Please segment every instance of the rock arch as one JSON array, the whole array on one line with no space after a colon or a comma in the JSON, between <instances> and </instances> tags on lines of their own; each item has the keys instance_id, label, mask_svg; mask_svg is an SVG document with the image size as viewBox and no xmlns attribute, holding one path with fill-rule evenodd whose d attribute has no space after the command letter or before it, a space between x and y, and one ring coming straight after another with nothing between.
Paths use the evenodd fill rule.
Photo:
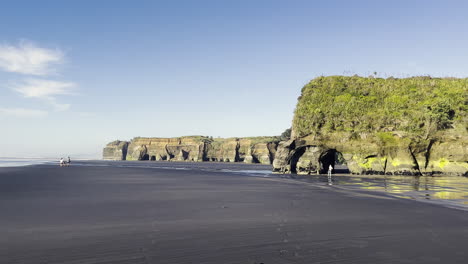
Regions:
<instances>
[{"instance_id":1,"label":"rock arch","mask_svg":"<svg viewBox=\"0 0 468 264\"><path fill-rule=\"evenodd\" d=\"M296 173L298 172L298 168L297 167L299 159L302 157L305 152L307 148L308 147L301 147L300 149L299 147L291 157L290 162L290 172L292 173Z\"/></svg>"}]
</instances>

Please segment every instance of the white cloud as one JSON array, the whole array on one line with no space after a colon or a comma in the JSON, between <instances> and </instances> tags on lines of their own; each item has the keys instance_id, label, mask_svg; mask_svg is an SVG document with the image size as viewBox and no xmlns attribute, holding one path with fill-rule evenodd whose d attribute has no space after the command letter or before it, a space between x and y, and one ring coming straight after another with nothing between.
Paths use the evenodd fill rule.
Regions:
<instances>
[{"instance_id":1,"label":"white cloud","mask_svg":"<svg viewBox=\"0 0 468 264\"><path fill-rule=\"evenodd\" d=\"M37 47L33 44L28 42L21 41L18 46L6 45L7 44L0 45L0 68L8 72L42 76L56 72L55 65L60 64L64 62L64 55L59 49L49 49Z\"/></svg>"},{"instance_id":2,"label":"white cloud","mask_svg":"<svg viewBox=\"0 0 468 264\"><path fill-rule=\"evenodd\" d=\"M50 104L54 107L56 111L64 111L69 109L70 105L68 104L61 104L57 102L56 96L63 95L68 95L73 94L74 83L48 80L38 79L27 79L22 83L13 84L12 89L27 98L37 98L45 101Z\"/></svg>"},{"instance_id":3,"label":"white cloud","mask_svg":"<svg viewBox=\"0 0 468 264\"><path fill-rule=\"evenodd\" d=\"M21 94L25 97L42 98L49 98L58 95L67 95L72 94L72 88L76 85L73 83L39 79L27 79L22 83L16 84L13 89Z\"/></svg>"},{"instance_id":4,"label":"white cloud","mask_svg":"<svg viewBox=\"0 0 468 264\"><path fill-rule=\"evenodd\" d=\"M21 41L17 46L4 44L0 44L0 69L9 72L40 76L46 76L56 72L57 70L56 66L64 62L64 54L58 49L52 49L40 48L29 42L25 41ZM57 96L73 94L74 83L33 78L29 78L17 83L10 85L10 88L27 98L34 98L42 100L53 107L57 111L64 111L70 109L70 104L62 104L57 101ZM17 108L17 113L26 113L21 111L26 109ZM8 113L3 110L3 114Z\"/></svg>"},{"instance_id":5,"label":"white cloud","mask_svg":"<svg viewBox=\"0 0 468 264\"><path fill-rule=\"evenodd\" d=\"M0 116L8 116L26 118L44 117L48 114L46 111L33 109L17 108L0 108Z\"/></svg>"}]
</instances>

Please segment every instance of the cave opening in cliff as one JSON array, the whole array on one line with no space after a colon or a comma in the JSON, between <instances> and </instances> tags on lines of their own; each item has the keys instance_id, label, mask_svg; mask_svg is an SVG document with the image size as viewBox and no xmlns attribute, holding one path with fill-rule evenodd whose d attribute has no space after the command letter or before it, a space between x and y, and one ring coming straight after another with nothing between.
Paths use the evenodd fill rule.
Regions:
<instances>
[{"instance_id":1,"label":"cave opening in cliff","mask_svg":"<svg viewBox=\"0 0 468 264\"><path fill-rule=\"evenodd\" d=\"M188 160L190 152L183 150L181 150L182 158L184 160Z\"/></svg>"},{"instance_id":2,"label":"cave opening in cliff","mask_svg":"<svg viewBox=\"0 0 468 264\"><path fill-rule=\"evenodd\" d=\"M341 152L336 151L336 149L329 149L321 154L319 159L320 165L320 173L327 173L329 166L332 165L333 169L333 173L349 173L349 171L346 165L346 162Z\"/></svg>"},{"instance_id":3,"label":"cave opening in cliff","mask_svg":"<svg viewBox=\"0 0 468 264\"><path fill-rule=\"evenodd\" d=\"M319 159L320 167L320 173L327 173L330 164L334 169L335 167L336 149L329 149L321 154Z\"/></svg>"},{"instance_id":4,"label":"cave opening in cliff","mask_svg":"<svg viewBox=\"0 0 468 264\"><path fill-rule=\"evenodd\" d=\"M290 162L291 173L297 173L297 164L302 155L305 153L306 149L306 147L300 147L302 148L298 148L296 152L292 155Z\"/></svg>"},{"instance_id":5,"label":"cave opening in cliff","mask_svg":"<svg viewBox=\"0 0 468 264\"><path fill-rule=\"evenodd\" d=\"M144 154L141 158L141 160L149 160L149 155L148 154Z\"/></svg>"},{"instance_id":6,"label":"cave opening in cliff","mask_svg":"<svg viewBox=\"0 0 468 264\"><path fill-rule=\"evenodd\" d=\"M156 156L151 156L150 159L151 161L155 161L156 160Z\"/></svg>"}]
</instances>

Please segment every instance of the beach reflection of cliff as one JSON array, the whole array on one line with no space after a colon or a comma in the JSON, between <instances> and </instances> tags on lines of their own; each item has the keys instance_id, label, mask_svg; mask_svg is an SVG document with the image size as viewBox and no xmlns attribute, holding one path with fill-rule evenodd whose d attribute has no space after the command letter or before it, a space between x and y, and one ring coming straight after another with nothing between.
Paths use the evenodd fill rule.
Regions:
<instances>
[{"instance_id":1,"label":"beach reflection of cliff","mask_svg":"<svg viewBox=\"0 0 468 264\"><path fill-rule=\"evenodd\" d=\"M442 177L420 176L390 176L385 176L339 176L334 179L336 184L349 186L367 190L382 191L402 198L431 200L446 200L457 204L464 205L468 204L468 177Z\"/></svg>"}]
</instances>

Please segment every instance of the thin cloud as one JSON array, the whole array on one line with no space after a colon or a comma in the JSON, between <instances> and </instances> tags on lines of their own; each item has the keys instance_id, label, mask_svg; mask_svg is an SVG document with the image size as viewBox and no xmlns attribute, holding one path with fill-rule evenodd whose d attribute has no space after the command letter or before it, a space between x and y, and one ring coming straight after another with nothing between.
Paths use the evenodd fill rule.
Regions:
<instances>
[{"instance_id":1,"label":"thin cloud","mask_svg":"<svg viewBox=\"0 0 468 264\"><path fill-rule=\"evenodd\" d=\"M7 44L0 45L0 69L9 72L31 75L44 76L57 72L55 66L64 62L64 56L63 52L57 49L52 49L40 48L29 42L21 41L18 46L7 45Z\"/></svg>"},{"instance_id":2,"label":"thin cloud","mask_svg":"<svg viewBox=\"0 0 468 264\"><path fill-rule=\"evenodd\" d=\"M54 99L56 98L50 98L49 101L50 104L54 107L55 111L65 111L70 110L68 109L72 106L69 104L63 104L59 103Z\"/></svg>"},{"instance_id":3,"label":"thin cloud","mask_svg":"<svg viewBox=\"0 0 468 264\"><path fill-rule=\"evenodd\" d=\"M47 116L48 112L41 110L32 109L20 108L0 108L0 116L20 117L21 118L34 118Z\"/></svg>"},{"instance_id":4,"label":"thin cloud","mask_svg":"<svg viewBox=\"0 0 468 264\"><path fill-rule=\"evenodd\" d=\"M65 95L69 95L73 94L73 89L76 85L71 82L65 82L48 80L40 79L27 79L23 82L12 85L12 89L20 94L24 97L29 98L35 98L40 99L45 101L54 107L56 111L64 111L70 108L70 104L62 104L57 102L56 96Z\"/></svg>"},{"instance_id":5,"label":"thin cloud","mask_svg":"<svg viewBox=\"0 0 468 264\"><path fill-rule=\"evenodd\" d=\"M57 66L66 60L62 51L58 49L50 49L38 47L31 42L21 41L17 46L4 44L0 44L0 69L7 72L18 73L27 75L46 76L57 72ZM67 111L72 105L59 103L57 99L58 96L73 94L73 89L76 85L71 82L56 81L43 79L29 78L17 83L13 83L8 87L26 98L33 98L41 100L53 107L55 111ZM17 108L15 112L27 114L28 112L21 111L26 109ZM4 109L3 114L10 114L14 112L9 112ZM30 112L33 114L44 114L42 113Z\"/></svg>"},{"instance_id":6,"label":"thin cloud","mask_svg":"<svg viewBox=\"0 0 468 264\"><path fill-rule=\"evenodd\" d=\"M19 93L25 97L40 98L48 98L59 95L68 95L72 94L72 88L75 87L75 84L70 82L65 82L48 80L40 79L26 79L23 83L17 84L12 89Z\"/></svg>"}]
</instances>

